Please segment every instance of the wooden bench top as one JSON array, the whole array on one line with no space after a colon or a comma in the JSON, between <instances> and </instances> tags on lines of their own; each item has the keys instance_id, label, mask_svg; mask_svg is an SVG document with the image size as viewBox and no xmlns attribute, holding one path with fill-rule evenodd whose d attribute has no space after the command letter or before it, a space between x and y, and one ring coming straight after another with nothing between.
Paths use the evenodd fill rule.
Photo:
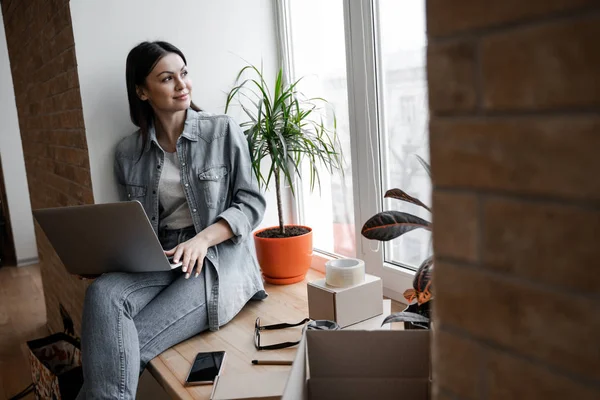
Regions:
<instances>
[{"instance_id":1,"label":"wooden bench top","mask_svg":"<svg viewBox=\"0 0 600 400\"><path fill-rule=\"evenodd\" d=\"M184 382L197 353L224 350L228 354L223 369L223 375L229 372L240 373L260 373L266 371L282 371L289 370L291 366L256 366L251 364L252 359L262 359L293 360L297 347L278 350L257 351L254 346L254 329L256 317L260 317L262 325L284 322L295 323L308 316L307 290L306 286L307 282L324 277L323 273L310 269L304 281L291 285L283 286L264 284L269 296L265 301L250 301L238 315L229 323L216 332L204 332L169 349L151 361L148 366L148 370L172 398L189 399L209 399L212 389L212 385L185 387ZM299 340L301 336L301 327L272 331L262 331L261 336L261 344L268 344Z\"/></svg>"}]
</instances>

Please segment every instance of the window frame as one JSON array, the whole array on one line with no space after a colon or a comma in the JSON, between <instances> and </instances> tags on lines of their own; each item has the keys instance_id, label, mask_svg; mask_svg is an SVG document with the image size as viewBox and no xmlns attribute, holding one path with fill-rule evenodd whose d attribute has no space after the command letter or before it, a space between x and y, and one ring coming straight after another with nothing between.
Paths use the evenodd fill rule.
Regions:
<instances>
[{"instance_id":1,"label":"window frame","mask_svg":"<svg viewBox=\"0 0 600 400\"><path fill-rule=\"evenodd\" d=\"M362 225L372 216L383 210L380 129L380 117L378 105L382 104L382 94L377 91L377 76L381 76L381 67L377 62L376 46L378 31L374 26L378 22L376 0L342 0L344 13L344 34L346 42L346 61L352 172L356 245L356 257L365 261L366 272L382 278L384 295L398 301L406 302L402 295L405 290L412 287L415 271L412 267L384 262L384 244L366 239L361 234ZM276 6L278 37L278 49L285 78L294 78L289 0L275 1ZM292 213L295 224L301 221L303 216L302 197L302 186L296 177L295 183L296 197L293 202ZM313 268L323 271L325 262L336 256L315 249L314 254Z\"/></svg>"}]
</instances>

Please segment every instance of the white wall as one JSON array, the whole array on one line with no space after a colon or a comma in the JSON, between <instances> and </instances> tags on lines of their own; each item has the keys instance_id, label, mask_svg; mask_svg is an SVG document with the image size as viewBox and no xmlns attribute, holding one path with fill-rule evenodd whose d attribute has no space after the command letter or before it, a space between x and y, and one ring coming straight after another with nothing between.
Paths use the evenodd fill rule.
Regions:
<instances>
[{"instance_id":1,"label":"white wall","mask_svg":"<svg viewBox=\"0 0 600 400\"><path fill-rule=\"evenodd\" d=\"M194 102L209 112L220 113L224 111L226 93L232 86L237 73L245 64L245 60L259 66L262 61L267 77L273 81L278 63L274 4L272 0L190 0L171 2L160 0L111 0L99 1L71 0L70 5L74 34L79 77L90 162L92 183L95 201L101 203L115 201L117 196L113 173L113 149L119 139L135 130L129 118L125 81L125 60L130 49L143 40L165 40L179 47L186 56L191 77L194 83ZM276 218L275 200L269 198L270 207L264 223L274 222ZM231 114L239 121L241 114Z\"/></svg>"},{"instance_id":2,"label":"white wall","mask_svg":"<svg viewBox=\"0 0 600 400\"><path fill-rule=\"evenodd\" d=\"M0 155L2 163L8 207L16 253L17 265L21 266L37 262L38 256L26 174L15 99L2 13L0 9L0 143Z\"/></svg>"}]
</instances>

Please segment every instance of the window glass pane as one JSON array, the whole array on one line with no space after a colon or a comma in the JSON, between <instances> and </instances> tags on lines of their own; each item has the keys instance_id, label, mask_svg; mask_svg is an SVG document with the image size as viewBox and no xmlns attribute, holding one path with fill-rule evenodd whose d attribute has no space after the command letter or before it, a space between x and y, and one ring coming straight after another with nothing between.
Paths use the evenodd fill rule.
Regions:
<instances>
[{"instance_id":1,"label":"window glass pane","mask_svg":"<svg viewBox=\"0 0 600 400\"><path fill-rule=\"evenodd\" d=\"M377 54L379 75L378 80L381 120L381 149L382 187L384 191L393 188L398 188L430 206L431 190L431 182L427 173L419 163L415 155L419 155L428 162L429 156L426 62L425 0L380 0L376 2L378 21L376 28L378 32ZM416 268L431 252L430 232L421 229L417 229L385 244L385 262L407 265ZM396 210L410 213L430 221L432 215L426 210L412 204L392 199L386 199L383 204L383 210Z\"/></svg>"},{"instance_id":2,"label":"window glass pane","mask_svg":"<svg viewBox=\"0 0 600 400\"><path fill-rule=\"evenodd\" d=\"M301 223L308 225L313 228L314 247L324 251L350 257L355 257L355 238L350 139L349 128L343 5L342 0L290 0L291 46L295 79L303 77L298 89L307 97L321 97L326 99L333 107L337 121L337 130L345 160L343 177L339 171L331 175L325 169L320 173L321 188L316 187L314 193L310 192L308 174L303 181L303 194L299 202L303 210ZM328 124L333 125L333 115L330 111L322 116Z\"/></svg>"}]
</instances>

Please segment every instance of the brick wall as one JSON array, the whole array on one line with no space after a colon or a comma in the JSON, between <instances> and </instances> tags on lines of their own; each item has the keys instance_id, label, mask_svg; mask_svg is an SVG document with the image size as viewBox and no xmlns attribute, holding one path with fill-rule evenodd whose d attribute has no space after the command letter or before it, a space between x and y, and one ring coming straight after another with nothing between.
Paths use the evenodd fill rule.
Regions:
<instances>
[{"instance_id":1,"label":"brick wall","mask_svg":"<svg viewBox=\"0 0 600 400\"><path fill-rule=\"evenodd\" d=\"M433 198L436 301L435 310L436 328L433 353L434 393L436 399L600 399L600 297L600 178L600 42L600 2L596 0L507 0L490 2L474 0L428 0L427 9L429 43L428 66L431 117L430 138L434 191Z\"/></svg>"},{"instance_id":2,"label":"brick wall","mask_svg":"<svg viewBox=\"0 0 600 400\"><path fill-rule=\"evenodd\" d=\"M21 135L32 209L61 206L93 203L88 154L85 133L69 4L68 0L3 0L2 7ZM42 268L42 273L49 326L54 331L62 329L62 324L58 311L58 302L63 303L74 319L78 328L80 323L81 304L87 283L73 278L67 273L36 223L36 233Z\"/></svg>"}]
</instances>

